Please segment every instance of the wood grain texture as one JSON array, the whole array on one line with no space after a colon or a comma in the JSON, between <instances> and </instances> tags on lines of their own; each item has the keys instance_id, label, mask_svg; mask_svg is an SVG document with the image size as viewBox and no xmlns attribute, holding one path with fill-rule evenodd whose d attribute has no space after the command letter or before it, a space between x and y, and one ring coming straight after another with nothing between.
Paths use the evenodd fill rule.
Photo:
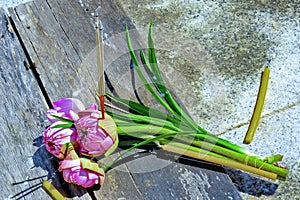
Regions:
<instances>
[{"instance_id":1,"label":"wood grain texture","mask_svg":"<svg viewBox=\"0 0 300 200\"><path fill-rule=\"evenodd\" d=\"M96 101L94 97L96 90L95 45L95 35L91 11L101 4L100 17L102 18L105 30L109 37L105 40L106 64L106 70L116 88L118 93L127 98L134 99L130 82L129 59L125 41L124 29L126 24L133 28L132 23L115 1L91 1L88 11L76 1L58 0L36 0L9 10L10 14L32 59L36 63L38 71L48 93L53 101L63 97L74 97L80 99L86 106ZM0 126L4 143L1 147L5 154L0 166L5 169L0 184L5 190L1 197L6 198L17 194L34 184L40 183L40 179L25 182L26 177L30 179L42 176L53 178L53 182L65 196L75 199L91 199L86 190L63 182L56 171L57 163L48 158L52 157L42 148L38 148L33 145L34 140L40 146L42 133L48 123L45 119L46 105L34 78L22 65L24 60L26 59L14 34L8 31L6 17L1 13L1 26L4 36L1 40L4 46L0 51L1 63L0 70L1 108L6 117L0 120ZM232 193L235 199L240 199L227 175L197 167L172 162L151 155L145 157L140 161L121 164L107 173L105 183L100 189L92 192L97 199L162 199L166 197L173 199L196 197L204 191L211 197L227 197L220 195ZM29 199L45 199L49 198L41 188L25 196ZM149 95L141 89L143 101L149 104L155 103ZM139 47L139 36L137 32L132 38L135 46ZM164 166L156 170L149 170L150 163ZM227 186L218 192L222 184ZM11 185L22 181L25 181L19 184ZM194 187L199 188L195 193ZM207 181L206 186L202 181ZM16 162L20 163L16 168ZM132 154L131 159L136 157ZM141 169L142 173L136 170Z\"/></svg>"},{"instance_id":2,"label":"wood grain texture","mask_svg":"<svg viewBox=\"0 0 300 200\"><path fill-rule=\"evenodd\" d=\"M85 22L90 20L90 16L82 17L77 16L85 16L83 10L79 4L70 5L71 1L48 1L34 1L27 4L21 5L15 9L10 11L12 17L33 60L37 64L37 69L50 97L54 100L64 97L75 97L81 100L87 105L95 101L94 98L95 91L93 89L95 84L91 74L86 67L81 65L81 60L89 50L93 48L94 37L92 37L94 30L92 25L88 26ZM96 196L100 199L103 195L108 199L118 196L118 191L123 187L123 182L127 182L127 187L132 185L133 189L126 195L131 196L138 199L140 194L136 192L135 185L128 170L112 172L113 176L106 178L112 182L116 182L114 187L118 190L109 190L101 189ZM67 184L58 189L63 189L64 194L69 197L82 197L79 199L89 199L86 190L80 189ZM72 11L63 12L62 10L72 8ZM63 27L74 27L68 31ZM77 31L84 28L87 30L78 33ZM77 46L74 44L85 44L82 46ZM87 38L92 38L90 44ZM72 26L69 22L77 25ZM114 181L115 178L120 181Z\"/></svg>"},{"instance_id":3,"label":"wood grain texture","mask_svg":"<svg viewBox=\"0 0 300 200\"><path fill-rule=\"evenodd\" d=\"M39 196L43 196L47 199L46 194L41 189L37 190L33 193L25 194L39 186L41 179L52 175L55 170L51 163L49 154L42 148L38 149L41 142L40 137L46 125L45 116L46 107L35 80L30 72L26 71L23 62L26 59L19 43L9 27L8 19L4 14L3 10L0 10L0 28L1 32L0 65L0 108L1 116L0 120L1 162L0 160L1 170L0 186L1 188L0 199L7 199L11 197L19 198L23 196L29 199Z\"/></svg>"},{"instance_id":4,"label":"wood grain texture","mask_svg":"<svg viewBox=\"0 0 300 200\"><path fill-rule=\"evenodd\" d=\"M222 167L201 161L197 161L166 152L162 150L157 150L149 154L144 152L138 154L134 154L133 159L127 162L128 167L130 170L137 186L140 191L145 197L145 199L157 200L172 199L201 199L205 200L216 199L240 199L241 197L237 191L228 180L228 176L224 174Z\"/></svg>"}]
</instances>

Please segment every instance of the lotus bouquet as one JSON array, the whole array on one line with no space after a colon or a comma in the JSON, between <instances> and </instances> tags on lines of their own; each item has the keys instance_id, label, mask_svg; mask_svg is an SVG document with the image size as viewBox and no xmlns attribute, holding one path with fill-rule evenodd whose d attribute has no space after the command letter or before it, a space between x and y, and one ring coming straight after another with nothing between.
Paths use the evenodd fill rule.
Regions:
<instances>
[{"instance_id":1,"label":"lotus bouquet","mask_svg":"<svg viewBox=\"0 0 300 200\"><path fill-rule=\"evenodd\" d=\"M152 145L163 150L197 159L203 160L220 165L238 169L272 179L285 180L289 171L276 163L282 160L282 155L277 154L267 157L261 157L250 152L244 148L213 135L195 123L179 105L166 86L157 62L152 35L152 29L153 23L150 23L148 38L148 51L147 56L141 49L140 54L141 65L146 69L142 71L132 45L128 29L126 27L126 35L131 61L131 66L135 71L146 88L157 101L164 107L164 111L148 107L142 104L115 96L107 92L104 97L112 103L106 104L105 113L103 97L100 98L101 110L94 104L86 108L78 99L66 98L53 102L54 108L47 111L47 119L52 123L44 132L44 143L48 151L60 160L60 166L58 170L62 171L65 181L88 188L96 184L103 184L104 174L117 160L121 159L128 152L136 148L146 145ZM101 167L89 158L103 155L108 157L117 147L124 149L110 164Z\"/></svg>"},{"instance_id":2,"label":"lotus bouquet","mask_svg":"<svg viewBox=\"0 0 300 200\"><path fill-rule=\"evenodd\" d=\"M63 172L63 176L66 181L72 183L85 187L90 187L94 185L103 183L104 177L104 171L99 167L97 163L85 157L96 157L103 154L107 155L114 150L117 146L118 137L117 136L115 124L111 118L108 115L105 120L100 120L101 115L96 104L94 104L85 109L84 105L79 100L70 98L65 98L53 103L54 108L47 110L47 119L52 123L44 132L44 137L43 141L48 151L56 157L62 160L58 170ZM85 156L80 158L78 155ZM106 130L102 128L106 126Z\"/></svg>"}]
</instances>

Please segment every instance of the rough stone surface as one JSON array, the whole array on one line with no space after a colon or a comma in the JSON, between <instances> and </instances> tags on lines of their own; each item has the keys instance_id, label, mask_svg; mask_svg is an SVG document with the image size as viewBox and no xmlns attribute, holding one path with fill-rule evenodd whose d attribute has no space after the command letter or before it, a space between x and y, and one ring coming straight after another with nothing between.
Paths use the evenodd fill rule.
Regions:
<instances>
[{"instance_id":1,"label":"rough stone surface","mask_svg":"<svg viewBox=\"0 0 300 200\"><path fill-rule=\"evenodd\" d=\"M299 96L300 54L300 24L300 7L298 1L272 1L268 0L250 1L224 1L192 0L188 1L174 0L137 1L133 0L128 1L118 0L137 27L143 29L148 26L150 20L153 19L157 30L154 34L154 40L158 46L162 42L174 41L174 34L181 38L177 43L178 48L165 51L159 55L161 66L167 75L177 71L180 75L173 78L176 93L181 94L181 98L196 121L212 132L232 141L240 144L245 134L255 103L260 80L260 75L264 65L271 68L270 82L263 113L263 117L253 142L249 147L253 152L265 156L275 153L281 153L285 156L282 164L291 170L289 178L284 182L280 181L276 182L278 189L274 190L274 185L263 183L257 180L252 182L251 191L240 190L252 195L242 193L244 199L256 199L255 194L260 199L299 199L299 180L299 126L300 100ZM200 49L190 43L191 39L205 54L198 54L191 59L187 55L191 55ZM238 188L247 187L247 178L240 177ZM185 88L189 88L190 92L186 92ZM173 34L161 34L165 32Z\"/></svg>"}]
</instances>

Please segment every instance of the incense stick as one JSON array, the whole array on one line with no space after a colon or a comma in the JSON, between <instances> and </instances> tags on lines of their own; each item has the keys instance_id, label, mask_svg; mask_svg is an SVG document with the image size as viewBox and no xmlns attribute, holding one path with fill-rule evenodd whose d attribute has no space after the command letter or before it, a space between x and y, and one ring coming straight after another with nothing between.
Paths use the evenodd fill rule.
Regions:
<instances>
[{"instance_id":1,"label":"incense stick","mask_svg":"<svg viewBox=\"0 0 300 200\"><path fill-rule=\"evenodd\" d=\"M102 119L106 118L105 117L104 111L105 107L104 104L105 98L104 94L105 94L104 67L104 58L103 39L103 29L101 21L99 21L99 17L97 15L96 18L96 37L97 53L96 57L97 59L98 77L98 91L97 91L99 98L100 102L100 106L102 115Z\"/></svg>"}]
</instances>

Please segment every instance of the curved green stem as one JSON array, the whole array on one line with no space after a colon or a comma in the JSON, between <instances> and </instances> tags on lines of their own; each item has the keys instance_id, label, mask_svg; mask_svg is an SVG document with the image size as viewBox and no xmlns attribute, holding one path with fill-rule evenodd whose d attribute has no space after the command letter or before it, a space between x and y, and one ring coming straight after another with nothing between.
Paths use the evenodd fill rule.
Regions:
<instances>
[{"instance_id":1,"label":"curved green stem","mask_svg":"<svg viewBox=\"0 0 300 200\"><path fill-rule=\"evenodd\" d=\"M267 91L268 84L270 72L270 69L267 67L265 67L263 72L262 75L261 81L257 98L253 113L248 129L243 142L245 144L250 144L253 139L259 123L262 111L264 104L265 99Z\"/></svg>"}]
</instances>

